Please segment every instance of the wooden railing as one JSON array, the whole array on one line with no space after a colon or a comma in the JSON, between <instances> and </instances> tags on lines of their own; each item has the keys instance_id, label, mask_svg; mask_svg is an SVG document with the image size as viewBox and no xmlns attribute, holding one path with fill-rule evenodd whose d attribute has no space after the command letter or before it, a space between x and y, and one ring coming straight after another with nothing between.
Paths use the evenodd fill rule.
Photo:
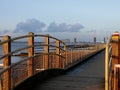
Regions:
<instances>
[{"instance_id":1,"label":"wooden railing","mask_svg":"<svg viewBox=\"0 0 120 90\"><path fill-rule=\"evenodd\" d=\"M111 37L106 45L106 54L105 58L106 56L105 61L105 90L119 90L119 78L120 78L119 74L120 70L119 72L120 64L120 38L119 33L115 32Z\"/></svg>"},{"instance_id":2,"label":"wooden railing","mask_svg":"<svg viewBox=\"0 0 120 90\"><path fill-rule=\"evenodd\" d=\"M63 69L69 68L72 65L78 61L80 62L81 61L87 56L96 52L104 48L103 45L96 45L92 47L88 47L81 50L81 48L71 49L73 48L68 49L66 48L66 44L58 39L48 35L41 35L30 32L28 35L12 38L9 36L3 36L3 40L0 42L1 48L3 52L3 55L1 55L0 60L4 62L1 63L2 67L2 68L0 72L0 90L11 90L13 89L21 83L25 81L27 79L39 73L44 70L56 68ZM26 45L24 44L23 47L18 47L16 50L12 43L22 43L24 42L22 41L29 43ZM12 57L14 56L18 57L22 56L25 57L20 60L14 63L15 62L13 61L17 59L12 60L13 59ZM35 49L40 49L40 48L44 49L41 51ZM26 50L25 54L21 52L24 51ZM35 43L36 42L38 43Z\"/></svg>"}]
</instances>

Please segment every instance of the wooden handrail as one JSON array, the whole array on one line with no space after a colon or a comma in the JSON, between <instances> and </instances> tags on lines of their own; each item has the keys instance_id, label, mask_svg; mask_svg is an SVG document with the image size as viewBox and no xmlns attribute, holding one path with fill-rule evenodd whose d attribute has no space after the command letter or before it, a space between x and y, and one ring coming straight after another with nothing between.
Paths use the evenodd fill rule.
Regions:
<instances>
[{"instance_id":1,"label":"wooden handrail","mask_svg":"<svg viewBox=\"0 0 120 90\"><path fill-rule=\"evenodd\" d=\"M34 48L40 46L44 46L45 50L44 48L45 52L43 53L38 54L37 52L37 55L44 55L46 56L45 59L46 60L48 61L44 61L45 67L43 68L48 69L49 67L49 54L50 56L53 55L60 57L65 58L64 56L60 55L57 53L55 54L54 52L54 54L49 52L49 47L53 47L57 49L62 50L64 53L65 51L65 49L63 49L59 46L54 45L50 45L49 40L51 38L57 41L60 41L62 44L63 42L58 39L48 35L42 35L38 34L34 35L31 31L29 34L30 35L25 35L17 37L11 38L9 37L11 36L5 36L3 41L1 43L0 41L0 45L4 45L3 48L4 46L3 53L4 51L4 55L0 57L0 60L4 59L4 63L3 66L5 70L3 70L4 74L3 72L4 76L3 87L4 90L9 90L11 87L11 82L10 84L11 80L10 82L11 75L10 77L11 68L15 68L13 66L20 64L20 62L18 62L18 64L11 65L11 56L16 53L26 49L28 49L28 58L26 58L28 65L27 64L28 70L28 76L26 77L32 77L30 76L34 75L34 71L33 67L34 69L33 63L34 65L34 58L37 57L33 54L35 54L34 52ZM23 38L28 38L28 46L23 47L19 49L17 49L13 51L11 51L11 47L10 45L11 43L17 41L15 40L25 39ZM34 38L37 37L43 37L45 38L45 42L44 44L34 45ZM21 64L23 62L22 60Z\"/></svg>"},{"instance_id":2,"label":"wooden handrail","mask_svg":"<svg viewBox=\"0 0 120 90\"><path fill-rule=\"evenodd\" d=\"M105 68L105 83L106 81L105 86L105 90L119 90L119 72L117 67L117 70L115 66L119 64L120 62L120 40L119 33L115 34L117 33L113 34L110 38L108 43L107 44L106 49L106 53ZM110 49L111 50L112 51L110 56L109 54ZM114 78L114 73L116 75ZM109 64L111 65L108 65Z\"/></svg>"},{"instance_id":3,"label":"wooden handrail","mask_svg":"<svg viewBox=\"0 0 120 90\"><path fill-rule=\"evenodd\" d=\"M42 71L40 70L45 70L49 69L58 68L64 69L68 67L74 63L78 61L78 59L80 59L89 53L92 53L96 51L92 50L94 51L87 51L86 49L86 53L79 50L80 51L72 51L72 53L69 51L65 51L67 50L66 45L64 42L56 38L49 35L45 35L35 34L31 32L30 31L29 35L25 35L17 37L11 38L9 37L11 36L6 36L7 38L7 40L4 36L4 41L3 39L1 43L0 41L0 45L4 45L3 48L4 55L0 57L0 60L2 60L4 59L3 69L0 73L0 85L3 90L11 90L19 84L30 77L31 77L40 72ZM14 54L23 51L21 50L25 50L28 49L27 56L23 59L15 63L11 64L11 59L12 55L16 55ZM11 51L11 43L22 39L28 39L27 44L28 42L28 45L21 48L19 48L15 50ZM44 42L41 44L39 44L35 45L35 39L39 37L42 38ZM40 52L36 52L35 49L37 47L44 47L44 51L42 53ZM55 44L53 46L50 42L51 39L54 40ZM50 51L50 47L55 49L53 50L55 51Z\"/></svg>"}]
</instances>

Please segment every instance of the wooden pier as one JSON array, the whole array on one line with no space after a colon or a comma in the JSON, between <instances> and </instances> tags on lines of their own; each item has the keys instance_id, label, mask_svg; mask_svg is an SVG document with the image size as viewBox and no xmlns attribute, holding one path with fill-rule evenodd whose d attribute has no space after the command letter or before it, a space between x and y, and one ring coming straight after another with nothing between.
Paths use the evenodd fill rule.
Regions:
<instances>
[{"instance_id":1,"label":"wooden pier","mask_svg":"<svg viewBox=\"0 0 120 90\"><path fill-rule=\"evenodd\" d=\"M64 74L60 76L54 77L44 81L41 84L41 80L40 82L38 77L38 82L37 80L35 85L34 83L30 88L27 89L32 90L91 90L89 89L94 90L105 90L105 87L104 82L105 84L104 77L105 79L104 74L105 57L104 59L105 55L105 51L103 51L90 58L85 62L84 62L80 64L68 71Z\"/></svg>"},{"instance_id":2,"label":"wooden pier","mask_svg":"<svg viewBox=\"0 0 120 90\"><path fill-rule=\"evenodd\" d=\"M2 62L3 67L2 71L0 73L0 90L12 90L14 89L26 81L31 79L37 75L45 71L45 72L51 70L66 70L73 67L81 62L82 62L93 55L94 55L98 52L99 52L105 48L105 45L100 43L96 44L89 48L90 47L86 47L83 49L76 47L78 48L71 48L67 49L66 44L60 40L54 37L47 35L41 35L30 32L28 35L21 36L13 38L12 38L9 36L3 36L3 40L0 43L0 44L3 49L2 49L3 54L0 58L0 60L3 60L3 64ZM12 56L21 51L23 50L27 50L27 56L23 59L15 63L11 63L12 59ZM24 46L15 50L12 50L11 47L13 46L11 46L13 42L17 42L19 39L21 42L21 39L26 40L27 44L28 42L27 46ZM38 48L43 47L43 51L42 53L35 50L36 46ZM40 40L44 41L44 43L42 43L41 45ZM36 45L35 43L36 39L38 43ZM55 44L51 44L51 42L55 42ZM50 48L54 49L51 52Z\"/></svg>"}]
</instances>

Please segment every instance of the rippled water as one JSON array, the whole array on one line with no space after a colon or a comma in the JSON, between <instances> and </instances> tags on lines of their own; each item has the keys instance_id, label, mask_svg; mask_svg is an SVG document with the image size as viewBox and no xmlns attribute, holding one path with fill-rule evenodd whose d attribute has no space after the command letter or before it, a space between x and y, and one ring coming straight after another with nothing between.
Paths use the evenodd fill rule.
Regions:
<instances>
[{"instance_id":1,"label":"rippled water","mask_svg":"<svg viewBox=\"0 0 120 90\"><path fill-rule=\"evenodd\" d=\"M21 48L27 47L28 45L28 43L26 42L14 42L12 43L11 44L11 52L12 52ZM26 57L24 56L15 56L16 55L20 54L21 53L27 53L28 51L28 49L24 49L26 50L23 50L19 52L14 53L14 56L13 56L11 58L12 63L14 63L24 59ZM38 52L42 52L43 51L43 47L42 46L40 47L35 48L35 51ZM3 56L3 49L1 45L0 48L0 56ZM36 44L41 44L37 42L34 44L38 45ZM4 62L2 61L4 60L0 60L0 63Z\"/></svg>"}]
</instances>

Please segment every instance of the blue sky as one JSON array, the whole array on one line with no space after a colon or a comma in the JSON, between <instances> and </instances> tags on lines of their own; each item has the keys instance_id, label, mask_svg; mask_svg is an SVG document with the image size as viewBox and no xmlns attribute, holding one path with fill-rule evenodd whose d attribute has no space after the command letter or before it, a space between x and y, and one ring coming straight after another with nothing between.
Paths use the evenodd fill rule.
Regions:
<instances>
[{"instance_id":1,"label":"blue sky","mask_svg":"<svg viewBox=\"0 0 120 90\"><path fill-rule=\"evenodd\" d=\"M25 32L26 33L30 31L32 31L36 33L40 33L44 34L48 33L61 39L61 35L63 36L62 38L74 38L74 34L80 40L91 40L93 36L97 36L98 40L103 40L103 37L107 37L108 36L112 33L120 30L120 0L0 0L0 33L3 35L8 34L12 35L21 34ZM68 30L64 32L65 28L66 29ZM32 29L29 28L31 27Z\"/></svg>"}]
</instances>

